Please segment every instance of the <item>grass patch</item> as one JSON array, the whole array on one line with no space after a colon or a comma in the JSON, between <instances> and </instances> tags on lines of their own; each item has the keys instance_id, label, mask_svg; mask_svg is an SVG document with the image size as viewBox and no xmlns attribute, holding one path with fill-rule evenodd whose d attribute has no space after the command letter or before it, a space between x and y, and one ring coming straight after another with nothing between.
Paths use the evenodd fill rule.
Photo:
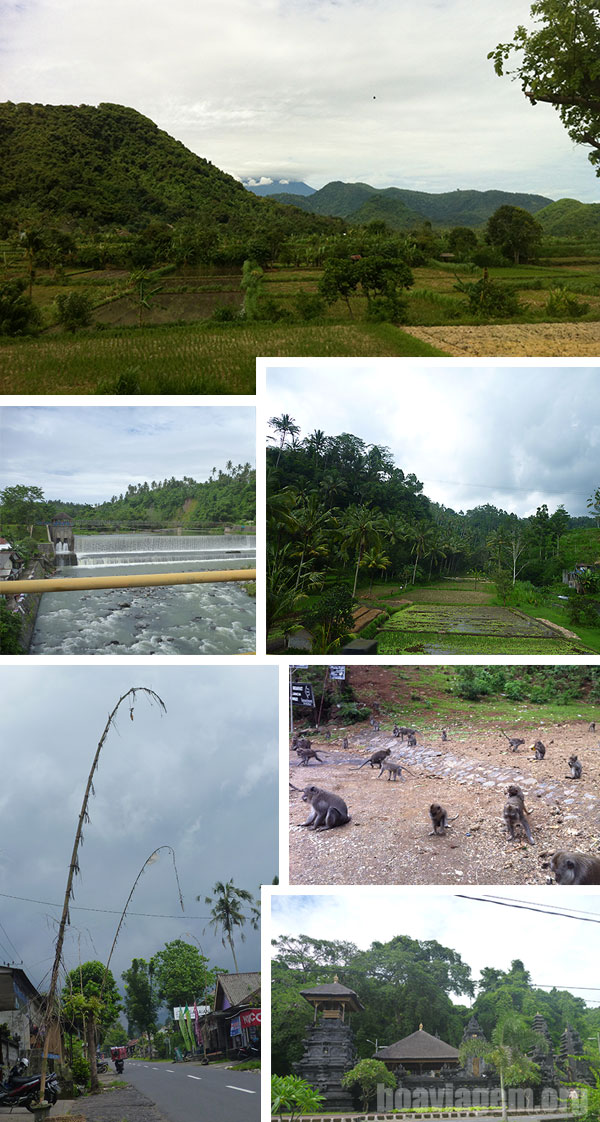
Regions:
<instances>
[{"instance_id":1,"label":"grass patch","mask_svg":"<svg viewBox=\"0 0 600 1122\"><path fill-rule=\"evenodd\" d=\"M600 625L597 629L579 624L574 624L570 622L565 612L549 606L526 606L520 605L518 610L534 618L542 617L554 623L571 631L578 636L583 644L596 653L600 653Z\"/></svg>"}]
</instances>

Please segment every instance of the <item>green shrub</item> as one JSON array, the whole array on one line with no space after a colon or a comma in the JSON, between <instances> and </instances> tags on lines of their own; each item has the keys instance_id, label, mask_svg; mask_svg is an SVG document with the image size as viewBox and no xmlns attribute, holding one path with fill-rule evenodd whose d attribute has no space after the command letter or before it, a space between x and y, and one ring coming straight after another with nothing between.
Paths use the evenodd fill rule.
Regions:
<instances>
[{"instance_id":1,"label":"green shrub","mask_svg":"<svg viewBox=\"0 0 600 1122\"><path fill-rule=\"evenodd\" d=\"M519 314L523 310L514 287L496 282L485 275L476 282L468 282L458 279L457 284L453 287L466 296L469 311L476 315L498 318L508 317Z\"/></svg>"},{"instance_id":2,"label":"green shrub","mask_svg":"<svg viewBox=\"0 0 600 1122\"><path fill-rule=\"evenodd\" d=\"M299 292L295 298L295 306L297 315L300 320L304 322L308 322L316 319L324 315L326 308L324 300L317 293L311 293Z\"/></svg>"},{"instance_id":3,"label":"green shrub","mask_svg":"<svg viewBox=\"0 0 600 1122\"><path fill-rule=\"evenodd\" d=\"M56 298L57 321L69 331L74 332L79 328L89 326L92 320L92 302L86 294L71 290L68 294L60 293Z\"/></svg>"},{"instance_id":4,"label":"green shrub","mask_svg":"<svg viewBox=\"0 0 600 1122\"><path fill-rule=\"evenodd\" d=\"M318 1111L323 1102L323 1096L316 1091L304 1080L297 1076L292 1075L280 1076L272 1075L271 1080L271 1113L280 1117L284 1114L290 1115L290 1120L299 1115Z\"/></svg>"},{"instance_id":5,"label":"green shrub","mask_svg":"<svg viewBox=\"0 0 600 1122\"><path fill-rule=\"evenodd\" d=\"M0 600L0 654L19 654L23 653L20 646L21 626L22 615L18 612L10 612L4 600Z\"/></svg>"},{"instance_id":6,"label":"green shrub","mask_svg":"<svg viewBox=\"0 0 600 1122\"><path fill-rule=\"evenodd\" d=\"M13 280L0 284L0 335L19 336L34 333L41 323L41 316L39 310L26 293L27 283L23 278Z\"/></svg>"},{"instance_id":7,"label":"green shrub","mask_svg":"<svg viewBox=\"0 0 600 1122\"><path fill-rule=\"evenodd\" d=\"M572 317L576 318L584 315L588 313L590 309L590 305L586 303L578 301L564 286L559 286L550 290L544 309L547 314L554 317Z\"/></svg>"}]
</instances>

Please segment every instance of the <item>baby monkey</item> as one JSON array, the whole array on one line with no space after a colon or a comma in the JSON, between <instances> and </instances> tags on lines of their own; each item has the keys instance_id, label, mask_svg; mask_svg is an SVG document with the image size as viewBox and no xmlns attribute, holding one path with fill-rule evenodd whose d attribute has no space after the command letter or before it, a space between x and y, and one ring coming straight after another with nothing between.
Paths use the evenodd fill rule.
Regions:
<instances>
[{"instance_id":1,"label":"baby monkey","mask_svg":"<svg viewBox=\"0 0 600 1122\"><path fill-rule=\"evenodd\" d=\"M574 753L568 760L568 764L571 774L565 778L580 779L582 775L582 765L578 758Z\"/></svg>"},{"instance_id":2,"label":"baby monkey","mask_svg":"<svg viewBox=\"0 0 600 1122\"><path fill-rule=\"evenodd\" d=\"M507 801L504 808L503 815L508 831L510 840L515 840L515 829L518 825L530 844L534 844L529 824L528 815L524 803L524 795L521 789L516 785L510 785L507 789Z\"/></svg>"},{"instance_id":3,"label":"baby monkey","mask_svg":"<svg viewBox=\"0 0 600 1122\"><path fill-rule=\"evenodd\" d=\"M458 814L453 819L449 819L446 809L440 805L435 803L430 805L429 812L430 818L433 826L433 830L429 836L437 834L444 834L445 830L452 828L449 823L458 819Z\"/></svg>"}]
</instances>

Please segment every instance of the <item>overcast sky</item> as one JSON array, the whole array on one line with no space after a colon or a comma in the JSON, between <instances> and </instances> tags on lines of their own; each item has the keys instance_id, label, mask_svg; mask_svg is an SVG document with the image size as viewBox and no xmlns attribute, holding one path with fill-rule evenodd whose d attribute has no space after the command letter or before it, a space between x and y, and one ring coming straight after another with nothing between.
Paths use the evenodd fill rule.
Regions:
<instances>
[{"instance_id":1,"label":"overcast sky","mask_svg":"<svg viewBox=\"0 0 600 1122\"><path fill-rule=\"evenodd\" d=\"M535 986L565 988L595 1007L600 1003L600 994L588 987L597 987L598 939L600 916L600 895L574 891L566 887L503 887L497 892L487 889L464 889L465 894L477 897L494 895L506 900L539 904L546 908L562 908L572 913L576 910L592 915L597 922L588 922L460 898L437 890L359 890L351 893L321 896L296 894L274 898L272 906L271 938L285 935L348 941L365 950L375 941L386 942L400 934L419 940L435 940L458 953L471 968L473 978L477 979L484 966L508 971L513 960L521 958ZM454 997L459 1003L469 1004L468 997Z\"/></svg>"},{"instance_id":2,"label":"overcast sky","mask_svg":"<svg viewBox=\"0 0 600 1122\"><path fill-rule=\"evenodd\" d=\"M0 764L0 962L19 962L36 986L47 984L54 953L55 919L60 918L77 821L93 755L111 709L132 685L155 689L167 706L166 715L138 693L132 722L125 702L102 750L84 839L64 955L67 969L91 959L106 961L121 913L138 872L154 849L162 845L173 846L186 910L182 914L171 858L165 853L145 871L135 893L110 966L117 980L135 957L148 958L177 937L199 942L210 963L234 971L232 955L208 926L210 907L195 898L212 894L214 882L230 880L258 897L260 882L270 884L277 871L276 766L277 754L277 669L269 667L127 667L123 666L0 667L0 688L3 696ZM234 939L240 971L260 969L260 936L245 924L246 942ZM141 918L132 912L159 913L166 918Z\"/></svg>"},{"instance_id":3,"label":"overcast sky","mask_svg":"<svg viewBox=\"0 0 600 1122\"><path fill-rule=\"evenodd\" d=\"M439 367L433 369L394 360L335 360L329 363L267 368L267 417L291 414L301 428L300 439L321 428L328 436L349 432L368 443L390 447L396 466L418 477L428 498L459 511L488 503L526 517L545 502L551 514L562 503L571 515L589 514L585 503L600 484L600 375L597 369L548 367Z\"/></svg>"},{"instance_id":4,"label":"overcast sky","mask_svg":"<svg viewBox=\"0 0 600 1122\"><path fill-rule=\"evenodd\" d=\"M174 477L180 479L185 475L199 481L207 480L213 467L223 470L230 459L234 465L247 462L255 463L255 411L253 407L107 407L7 406L0 409L0 489L22 483L41 487L45 498L98 503L125 492L128 485Z\"/></svg>"},{"instance_id":5,"label":"overcast sky","mask_svg":"<svg viewBox=\"0 0 600 1122\"><path fill-rule=\"evenodd\" d=\"M2 0L2 100L59 104L121 103L135 108L194 151L235 176L301 179L316 188L332 180L365 181L379 188L391 185L434 192L462 188L516 190L597 202L600 188L584 148L573 145L551 106L528 104L517 82L497 77L487 55L500 42L510 41L518 24L530 24L528 0L420 0L222 0L217 4L180 0L150 6L141 0Z\"/></svg>"}]
</instances>

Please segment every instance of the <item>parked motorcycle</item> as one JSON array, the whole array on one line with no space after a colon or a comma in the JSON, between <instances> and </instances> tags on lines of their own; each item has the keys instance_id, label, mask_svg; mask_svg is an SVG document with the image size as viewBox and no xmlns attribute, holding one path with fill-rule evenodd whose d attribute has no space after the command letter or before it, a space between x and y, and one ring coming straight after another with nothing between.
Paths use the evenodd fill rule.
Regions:
<instances>
[{"instance_id":1,"label":"parked motorcycle","mask_svg":"<svg viewBox=\"0 0 600 1122\"><path fill-rule=\"evenodd\" d=\"M32 1104L38 1101L41 1082L41 1075L27 1074L28 1063L21 1059L13 1066L6 1081L0 1084L0 1107L24 1106L32 1112ZM47 1102L54 1104L57 1100L60 1087L55 1073L47 1073L44 1096Z\"/></svg>"}]
</instances>

